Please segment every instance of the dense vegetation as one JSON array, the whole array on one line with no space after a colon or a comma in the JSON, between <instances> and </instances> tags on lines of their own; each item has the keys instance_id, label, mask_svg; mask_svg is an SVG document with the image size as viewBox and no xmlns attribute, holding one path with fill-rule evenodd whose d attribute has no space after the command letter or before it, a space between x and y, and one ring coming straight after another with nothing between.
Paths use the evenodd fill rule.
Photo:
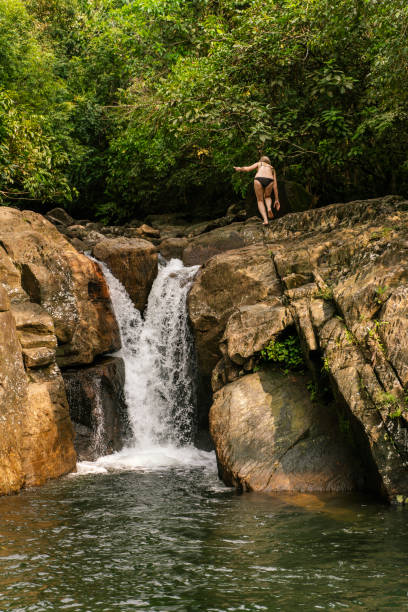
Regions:
<instances>
[{"instance_id":1,"label":"dense vegetation","mask_svg":"<svg viewBox=\"0 0 408 612\"><path fill-rule=\"evenodd\" d=\"M248 175L234 174L231 166L253 163L261 152L270 156L281 177L302 183L320 204L397 192L408 194L408 44L408 4L403 0L235 0L0 0L0 195L3 203L37 208L61 204L73 212L115 221L144 216L150 211L186 210L194 214L208 214L244 194L251 181Z\"/></svg>"}]
</instances>

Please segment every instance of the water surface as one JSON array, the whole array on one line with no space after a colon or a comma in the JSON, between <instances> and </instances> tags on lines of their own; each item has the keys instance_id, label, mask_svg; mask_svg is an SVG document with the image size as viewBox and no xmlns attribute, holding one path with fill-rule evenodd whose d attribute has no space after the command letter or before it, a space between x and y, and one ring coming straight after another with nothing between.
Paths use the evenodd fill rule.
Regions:
<instances>
[{"instance_id":1,"label":"water surface","mask_svg":"<svg viewBox=\"0 0 408 612\"><path fill-rule=\"evenodd\" d=\"M27 490L19 495L0 498L0 611L79 610L93 612L139 610L169 611L304 610L360 609L365 610L408 609L408 582L406 577L408 556L408 524L406 511L372 502L362 497L301 496L274 497L252 494L238 495L217 481L212 459L208 464L191 468L184 466L83 475L65 478L38 489Z\"/></svg>"}]
</instances>

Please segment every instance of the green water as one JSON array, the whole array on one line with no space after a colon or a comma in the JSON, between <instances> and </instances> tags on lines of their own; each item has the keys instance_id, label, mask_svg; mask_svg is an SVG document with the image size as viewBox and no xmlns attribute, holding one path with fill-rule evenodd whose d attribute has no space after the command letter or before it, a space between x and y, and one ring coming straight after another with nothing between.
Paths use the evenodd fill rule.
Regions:
<instances>
[{"instance_id":1,"label":"green water","mask_svg":"<svg viewBox=\"0 0 408 612\"><path fill-rule=\"evenodd\" d=\"M408 513L402 509L384 506L361 497L324 497L302 496L277 498L253 494L240 495L222 486L210 468L173 468L164 470L140 472L133 471L71 477L19 495L0 499L0 611L80 610L89 612L140 610L168 611L303 610L395 610L408 609Z\"/></svg>"}]
</instances>

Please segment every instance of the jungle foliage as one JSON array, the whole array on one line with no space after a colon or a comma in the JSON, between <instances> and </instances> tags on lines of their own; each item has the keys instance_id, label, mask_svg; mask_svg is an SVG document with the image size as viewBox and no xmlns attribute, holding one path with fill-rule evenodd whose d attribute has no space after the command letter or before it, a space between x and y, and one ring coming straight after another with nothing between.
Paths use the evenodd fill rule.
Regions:
<instances>
[{"instance_id":1,"label":"jungle foliage","mask_svg":"<svg viewBox=\"0 0 408 612\"><path fill-rule=\"evenodd\" d=\"M192 214L211 215L211 208L244 196L252 180L247 174L234 174L231 166L253 163L261 152L270 156L280 176L303 184L319 204L394 193L408 194L408 4L401 0L249 0L0 0L0 194L2 203L36 207L61 204L83 216L94 216L110 221L119 221L157 211L187 210Z\"/></svg>"}]
</instances>

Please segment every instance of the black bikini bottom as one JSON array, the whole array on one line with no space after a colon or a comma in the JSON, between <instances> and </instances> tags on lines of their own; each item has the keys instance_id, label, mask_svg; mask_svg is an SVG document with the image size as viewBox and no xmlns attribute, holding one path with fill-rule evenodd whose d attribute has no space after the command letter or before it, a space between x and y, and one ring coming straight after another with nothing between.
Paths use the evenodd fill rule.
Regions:
<instances>
[{"instance_id":1,"label":"black bikini bottom","mask_svg":"<svg viewBox=\"0 0 408 612\"><path fill-rule=\"evenodd\" d=\"M255 177L255 180L259 181L264 188L268 186L273 180L272 178L264 177Z\"/></svg>"}]
</instances>

